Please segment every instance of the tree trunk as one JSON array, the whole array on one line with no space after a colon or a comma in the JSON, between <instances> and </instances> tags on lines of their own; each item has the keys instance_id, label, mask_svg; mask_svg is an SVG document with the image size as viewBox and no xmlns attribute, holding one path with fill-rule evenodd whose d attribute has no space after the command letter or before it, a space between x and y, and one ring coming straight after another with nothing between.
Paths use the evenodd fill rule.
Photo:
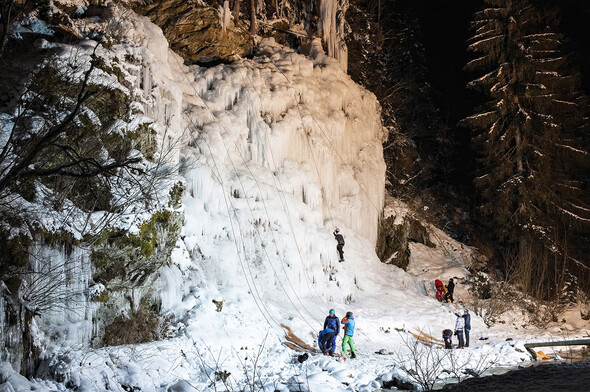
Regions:
<instances>
[{"instance_id":1,"label":"tree trunk","mask_svg":"<svg viewBox=\"0 0 590 392\"><path fill-rule=\"evenodd\" d=\"M11 21L11 14L14 3L14 0L0 0L0 9L1 17L2 29L0 33L0 58L3 54L8 40L8 34L9 28Z\"/></svg>"},{"instance_id":2,"label":"tree trunk","mask_svg":"<svg viewBox=\"0 0 590 392\"><path fill-rule=\"evenodd\" d=\"M250 2L251 14L250 29L249 31L251 35L252 35L256 34L257 30L256 10L256 0L251 0Z\"/></svg>"},{"instance_id":3,"label":"tree trunk","mask_svg":"<svg viewBox=\"0 0 590 392\"><path fill-rule=\"evenodd\" d=\"M234 22L237 25L239 19L240 13L240 0L235 0L234 3L232 14L233 14Z\"/></svg>"}]
</instances>

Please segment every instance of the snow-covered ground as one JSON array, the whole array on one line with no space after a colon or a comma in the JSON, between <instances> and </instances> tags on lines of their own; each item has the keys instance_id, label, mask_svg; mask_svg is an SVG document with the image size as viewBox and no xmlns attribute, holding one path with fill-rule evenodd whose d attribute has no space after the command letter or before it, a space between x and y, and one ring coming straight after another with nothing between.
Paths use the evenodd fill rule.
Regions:
<instances>
[{"instance_id":1,"label":"snow-covered ground","mask_svg":"<svg viewBox=\"0 0 590 392\"><path fill-rule=\"evenodd\" d=\"M169 48L160 30L146 19L127 14L119 31L126 33L127 43L113 46L114 55L136 55L142 62L136 73L144 114L154 120L161 137L174 148L186 189L183 201L184 225L170 264L162 268L152 286L162 304L162 312L171 317L168 339L145 344L91 349L81 343L73 330L57 341L51 337L54 326L42 322L47 373L64 375L62 380L25 379L1 364L0 390L35 390L120 391L288 390L333 391L373 391L394 378L411 379L403 369L415 368L412 349L437 357L449 351L418 345L410 332L423 331L439 339L443 328L454 328L455 314L470 306L469 294L460 282L468 273L473 250L432 229L433 248L413 243L409 271L381 263L374 250L384 197L385 166L381 148L385 133L380 124L379 105L374 96L354 83L315 41L309 58L264 39L255 58L213 68L187 67ZM471 346L439 359L444 366L471 368L494 366L514 366L531 358L524 348L525 341L588 335L587 324L562 325L547 331L520 328L517 313L513 321L488 328L472 308ZM341 318L349 310L356 318L355 343L359 357L345 360L316 355L301 364L293 359L298 354L285 346L284 325L313 347L330 308ZM452 277L458 282L454 305L436 302L431 286L436 277L446 282ZM345 262L339 263L333 231L337 226L345 236ZM408 210L400 201L388 200L386 214L404 214ZM215 302L224 301L220 312Z\"/></svg>"}]
</instances>

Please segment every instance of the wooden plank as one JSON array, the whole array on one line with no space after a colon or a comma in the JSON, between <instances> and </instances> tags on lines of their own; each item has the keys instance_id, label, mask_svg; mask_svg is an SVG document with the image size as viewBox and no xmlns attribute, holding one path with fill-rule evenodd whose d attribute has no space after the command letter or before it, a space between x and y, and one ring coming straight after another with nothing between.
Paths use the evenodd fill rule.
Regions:
<instances>
[{"instance_id":1,"label":"wooden plank","mask_svg":"<svg viewBox=\"0 0 590 392\"><path fill-rule=\"evenodd\" d=\"M412 335L417 340L426 345L430 346L434 345L438 345L443 346L443 342L435 338L428 334L427 334L420 330L419 330L415 332L413 331L408 331L408 333Z\"/></svg>"},{"instance_id":2,"label":"wooden plank","mask_svg":"<svg viewBox=\"0 0 590 392\"><path fill-rule=\"evenodd\" d=\"M288 342L282 342L282 344L283 344L289 348L297 352L305 352L309 351L291 342L287 341Z\"/></svg>"},{"instance_id":3,"label":"wooden plank","mask_svg":"<svg viewBox=\"0 0 590 392\"><path fill-rule=\"evenodd\" d=\"M314 347L313 347L306 343L301 339L294 334L291 328L281 323L281 327L285 330L285 337L287 340L287 342L283 342L286 346L297 351L299 351L292 347L295 346L304 351L316 354L320 351Z\"/></svg>"},{"instance_id":4,"label":"wooden plank","mask_svg":"<svg viewBox=\"0 0 590 392\"><path fill-rule=\"evenodd\" d=\"M436 341L440 343L442 343L442 340L440 339L438 339L428 334L421 329L418 329L419 333L424 336L431 340Z\"/></svg>"}]
</instances>

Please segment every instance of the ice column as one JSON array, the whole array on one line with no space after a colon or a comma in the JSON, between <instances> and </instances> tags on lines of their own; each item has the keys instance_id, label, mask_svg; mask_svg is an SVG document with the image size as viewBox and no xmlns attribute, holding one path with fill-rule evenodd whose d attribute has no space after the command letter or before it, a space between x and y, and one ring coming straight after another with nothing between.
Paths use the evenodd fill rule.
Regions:
<instances>
[{"instance_id":1,"label":"ice column","mask_svg":"<svg viewBox=\"0 0 590 392\"><path fill-rule=\"evenodd\" d=\"M348 0L321 0L320 5L320 15L319 32L322 39L327 48L327 55L338 60L344 72L347 72L347 64L348 50L344 39L346 22L345 18L345 14L349 5Z\"/></svg>"},{"instance_id":2,"label":"ice column","mask_svg":"<svg viewBox=\"0 0 590 392\"><path fill-rule=\"evenodd\" d=\"M230 9L229 2L228 0L224 0L223 7L219 6L218 10L219 12L220 24L223 31L227 31L226 30L230 23L232 18L232 14Z\"/></svg>"}]
</instances>

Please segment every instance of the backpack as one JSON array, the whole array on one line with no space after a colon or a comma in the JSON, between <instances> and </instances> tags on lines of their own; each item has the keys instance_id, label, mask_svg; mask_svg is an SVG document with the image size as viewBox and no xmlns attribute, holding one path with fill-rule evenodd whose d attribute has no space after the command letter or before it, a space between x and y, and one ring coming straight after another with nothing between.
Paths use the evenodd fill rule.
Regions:
<instances>
[{"instance_id":1,"label":"backpack","mask_svg":"<svg viewBox=\"0 0 590 392\"><path fill-rule=\"evenodd\" d=\"M345 243L343 236L340 234L336 234L335 236L337 241L339 245L344 245Z\"/></svg>"},{"instance_id":2,"label":"backpack","mask_svg":"<svg viewBox=\"0 0 590 392\"><path fill-rule=\"evenodd\" d=\"M342 324L343 334L346 335L347 327L348 325L346 324L344 324L350 320L346 317L345 317L343 318L342 318L341 322Z\"/></svg>"},{"instance_id":3,"label":"backpack","mask_svg":"<svg viewBox=\"0 0 590 392\"><path fill-rule=\"evenodd\" d=\"M322 338L325 336L323 335L327 332L323 332L326 331L322 329L318 334L318 346L322 352L324 348L322 346Z\"/></svg>"}]
</instances>

